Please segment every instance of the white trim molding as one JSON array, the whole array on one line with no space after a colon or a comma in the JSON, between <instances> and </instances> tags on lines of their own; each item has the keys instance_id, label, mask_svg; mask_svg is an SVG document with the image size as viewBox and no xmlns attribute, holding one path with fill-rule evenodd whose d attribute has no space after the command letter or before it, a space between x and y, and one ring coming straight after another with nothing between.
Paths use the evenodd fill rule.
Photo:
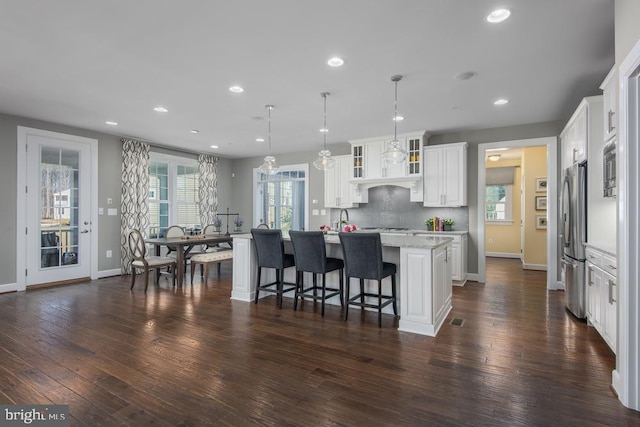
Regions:
<instances>
[{"instance_id":1,"label":"white trim molding","mask_svg":"<svg viewBox=\"0 0 640 427\"><path fill-rule=\"evenodd\" d=\"M505 258L518 259L522 260L522 255L519 253L513 253L493 252L486 252L485 255L486 257Z\"/></svg>"},{"instance_id":2,"label":"white trim molding","mask_svg":"<svg viewBox=\"0 0 640 427\"><path fill-rule=\"evenodd\" d=\"M547 265L539 264L533 264L523 263L523 267L522 268L526 270L530 270L547 271Z\"/></svg>"},{"instance_id":3,"label":"white trim molding","mask_svg":"<svg viewBox=\"0 0 640 427\"><path fill-rule=\"evenodd\" d=\"M640 39L621 64L618 71L619 77L619 114L617 160L618 193L617 197L618 207L617 233L618 275L618 342L616 368L612 374L612 383L622 404L634 410L640 410L640 292L638 288L640 281L640 272L637 260L640 248L639 234L640 230L640 208L638 202L638 188L640 188L640 176L638 168L640 161Z\"/></svg>"},{"instance_id":4,"label":"white trim molding","mask_svg":"<svg viewBox=\"0 0 640 427\"><path fill-rule=\"evenodd\" d=\"M120 268L115 269L105 270L98 271L97 278L99 279L103 278L116 276L120 276L122 272Z\"/></svg>"}]
</instances>

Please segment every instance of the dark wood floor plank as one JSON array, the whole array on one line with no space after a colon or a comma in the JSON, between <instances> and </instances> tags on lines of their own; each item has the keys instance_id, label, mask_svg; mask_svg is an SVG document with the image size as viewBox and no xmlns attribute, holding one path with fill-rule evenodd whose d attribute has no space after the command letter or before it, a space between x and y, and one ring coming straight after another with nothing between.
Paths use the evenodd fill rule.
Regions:
<instances>
[{"instance_id":1,"label":"dark wood floor plank","mask_svg":"<svg viewBox=\"0 0 640 427\"><path fill-rule=\"evenodd\" d=\"M250 425L501 425L640 424L640 414L623 408L608 387L616 359L597 332L565 312L563 292L547 292L544 272L523 271L515 260L488 260L486 284L470 282L463 288L454 288L452 317L465 319L463 328L445 324L436 339L397 331L397 318L383 315L383 328L377 328L376 314L352 309L347 323L341 307L327 306L325 317L319 315L320 306L308 300L294 313L291 299L285 299L283 309L278 309L274 297L263 298L257 305L230 300L230 265L223 265L221 278L213 272L206 287L197 282L177 289L163 279L146 294L139 289L129 292L128 277L116 277L85 283L0 296L0 403L70 403L71 425L206 425L227 426Z\"/></svg>"}]
</instances>

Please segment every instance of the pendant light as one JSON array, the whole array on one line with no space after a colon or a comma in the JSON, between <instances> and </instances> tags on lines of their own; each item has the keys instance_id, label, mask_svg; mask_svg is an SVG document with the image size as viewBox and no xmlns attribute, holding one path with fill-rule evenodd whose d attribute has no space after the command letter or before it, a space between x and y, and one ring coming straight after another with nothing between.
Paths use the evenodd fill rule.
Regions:
<instances>
[{"instance_id":1,"label":"pendant light","mask_svg":"<svg viewBox=\"0 0 640 427\"><path fill-rule=\"evenodd\" d=\"M383 160L393 164L401 163L405 161L407 157L407 152L401 146L400 142L397 138L397 123L398 119L397 110L397 88L398 82L402 79L402 75L395 75L390 78L395 84L394 113L394 139L390 142L387 150L382 153Z\"/></svg>"},{"instance_id":2,"label":"pendant light","mask_svg":"<svg viewBox=\"0 0 640 427\"><path fill-rule=\"evenodd\" d=\"M323 134L324 148L319 152L319 156L312 164L319 170L325 171L335 166L336 161L331 156L331 152L327 148L326 139L326 135L328 131L327 124L327 116L326 112L327 106L327 97L331 94L328 92L323 92L319 95L324 98L324 125L321 131Z\"/></svg>"},{"instance_id":3,"label":"pendant light","mask_svg":"<svg viewBox=\"0 0 640 427\"><path fill-rule=\"evenodd\" d=\"M268 113L268 139L269 155L264 158L264 163L257 169L260 173L268 175L274 175L279 171L279 167L277 166L275 157L271 156L271 110L275 107L272 105L264 105Z\"/></svg>"}]
</instances>

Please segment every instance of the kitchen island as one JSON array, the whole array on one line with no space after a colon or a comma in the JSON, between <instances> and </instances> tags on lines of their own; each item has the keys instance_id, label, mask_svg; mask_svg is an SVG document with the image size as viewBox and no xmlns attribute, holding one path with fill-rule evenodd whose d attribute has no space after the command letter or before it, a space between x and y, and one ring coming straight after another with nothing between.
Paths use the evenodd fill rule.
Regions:
<instances>
[{"instance_id":1,"label":"kitchen island","mask_svg":"<svg viewBox=\"0 0 640 427\"><path fill-rule=\"evenodd\" d=\"M451 249L452 238L443 236L394 234L381 233L384 261L398 264L398 298L400 311L399 330L431 336L435 336L452 308ZM231 299L250 302L254 300L257 274L256 256L251 234L233 235L233 283ZM328 257L342 258L342 250L338 235L332 233L325 236ZM327 286L336 286L339 279L337 273L329 273L327 277ZM285 281L295 283L295 268L285 269ZM274 281L275 271L267 269L263 273L263 281ZM288 235L284 232L285 252L292 253ZM367 291L376 291L374 281L366 281ZM326 303L339 305L339 299L336 295ZM393 313L392 308L388 306L382 310L386 313ZM355 295L357 286L352 286L352 291ZM383 286L388 289L387 278ZM284 296L294 297L291 292ZM310 280L305 275L305 281Z\"/></svg>"}]
</instances>

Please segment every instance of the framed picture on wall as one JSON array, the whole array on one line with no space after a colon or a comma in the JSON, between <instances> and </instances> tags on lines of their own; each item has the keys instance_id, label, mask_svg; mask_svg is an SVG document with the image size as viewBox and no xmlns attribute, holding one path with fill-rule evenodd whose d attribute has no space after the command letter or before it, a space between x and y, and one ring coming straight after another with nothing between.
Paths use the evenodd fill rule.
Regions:
<instances>
[{"instance_id":1,"label":"framed picture on wall","mask_svg":"<svg viewBox=\"0 0 640 427\"><path fill-rule=\"evenodd\" d=\"M538 215L534 218L536 218L536 229L547 229L547 220L546 216L542 215Z\"/></svg>"},{"instance_id":2,"label":"framed picture on wall","mask_svg":"<svg viewBox=\"0 0 640 427\"><path fill-rule=\"evenodd\" d=\"M535 210L539 210L542 211L547 210L547 197L545 196L536 196L535 199Z\"/></svg>"},{"instance_id":3,"label":"framed picture on wall","mask_svg":"<svg viewBox=\"0 0 640 427\"><path fill-rule=\"evenodd\" d=\"M545 177L543 178L536 178L535 183L535 191L538 192L546 192L547 190L547 178Z\"/></svg>"}]
</instances>

